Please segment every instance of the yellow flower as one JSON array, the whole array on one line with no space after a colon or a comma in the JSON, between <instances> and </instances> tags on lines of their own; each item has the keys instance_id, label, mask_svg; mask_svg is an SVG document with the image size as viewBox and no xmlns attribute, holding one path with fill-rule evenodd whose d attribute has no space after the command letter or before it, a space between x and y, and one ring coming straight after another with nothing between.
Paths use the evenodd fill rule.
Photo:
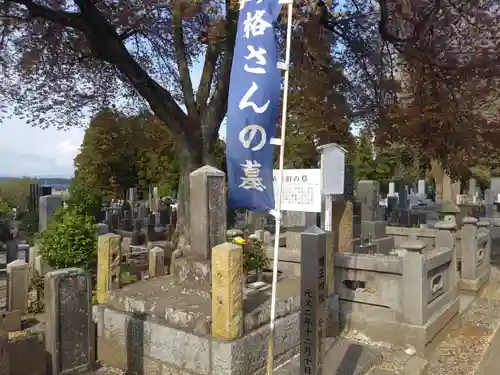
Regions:
<instances>
[{"instance_id":1,"label":"yellow flower","mask_svg":"<svg viewBox=\"0 0 500 375\"><path fill-rule=\"evenodd\" d=\"M237 237L232 241L236 244L241 245L245 244L245 239L241 237Z\"/></svg>"}]
</instances>

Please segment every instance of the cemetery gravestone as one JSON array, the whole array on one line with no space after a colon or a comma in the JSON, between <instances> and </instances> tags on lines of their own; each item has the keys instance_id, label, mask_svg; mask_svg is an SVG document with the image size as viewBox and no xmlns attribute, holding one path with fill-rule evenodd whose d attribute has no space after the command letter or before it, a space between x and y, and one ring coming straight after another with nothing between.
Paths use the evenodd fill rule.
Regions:
<instances>
[{"instance_id":1,"label":"cemetery gravestone","mask_svg":"<svg viewBox=\"0 0 500 375\"><path fill-rule=\"evenodd\" d=\"M41 196L39 203L39 231L44 231L47 227L49 222L52 221L54 212L60 208L63 204L61 196L49 195L45 196Z\"/></svg>"},{"instance_id":2,"label":"cemetery gravestone","mask_svg":"<svg viewBox=\"0 0 500 375\"><path fill-rule=\"evenodd\" d=\"M475 197L477 193L477 183L475 178L471 178L469 179L468 190L468 195L472 197Z\"/></svg>"},{"instance_id":3,"label":"cemetery gravestone","mask_svg":"<svg viewBox=\"0 0 500 375\"><path fill-rule=\"evenodd\" d=\"M49 373L57 375L82 371L90 371L94 364L94 344L91 307L92 295L91 275L82 269L70 268L49 272L45 277L46 342L46 349L50 356L49 365Z\"/></svg>"},{"instance_id":4,"label":"cemetery gravestone","mask_svg":"<svg viewBox=\"0 0 500 375\"><path fill-rule=\"evenodd\" d=\"M190 175L190 184L191 212L197 213L190 215L191 225L191 251L193 255L199 256L204 259L209 260L211 256L211 249L216 246L225 242L227 229L226 219L227 211L226 207L225 176L224 172L208 165L195 170Z\"/></svg>"},{"instance_id":5,"label":"cemetery gravestone","mask_svg":"<svg viewBox=\"0 0 500 375\"><path fill-rule=\"evenodd\" d=\"M19 311L23 314L27 313L28 303L29 273L29 264L21 260L15 260L7 265L7 287L8 311Z\"/></svg>"},{"instance_id":6,"label":"cemetery gravestone","mask_svg":"<svg viewBox=\"0 0 500 375\"><path fill-rule=\"evenodd\" d=\"M358 198L361 202L361 221L378 221L378 201L379 183L376 181L362 180L358 182L357 191Z\"/></svg>"},{"instance_id":7,"label":"cemetery gravestone","mask_svg":"<svg viewBox=\"0 0 500 375\"><path fill-rule=\"evenodd\" d=\"M326 287L326 233L315 225L302 233L301 240L301 293L300 324L300 374L322 375L322 351L323 341L326 323L325 320L326 316L325 301L327 292Z\"/></svg>"},{"instance_id":8,"label":"cemetery gravestone","mask_svg":"<svg viewBox=\"0 0 500 375\"><path fill-rule=\"evenodd\" d=\"M425 180L420 179L419 181L418 179L418 196L423 198L424 197L426 196L426 184Z\"/></svg>"}]
</instances>

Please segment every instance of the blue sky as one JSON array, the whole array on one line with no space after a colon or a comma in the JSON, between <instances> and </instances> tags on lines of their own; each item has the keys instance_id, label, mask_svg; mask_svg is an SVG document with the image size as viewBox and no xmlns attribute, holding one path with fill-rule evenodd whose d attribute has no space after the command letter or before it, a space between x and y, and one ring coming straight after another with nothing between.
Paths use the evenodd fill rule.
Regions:
<instances>
[{"instance_id":1,"label":"blue sky","mask_svg":"<svg viewBox=\"0 0 500 375\"><path fill-rule=\"evenodd\" d=\"M0 123L0 176L18 177L25 176L58 177L71 177L74 171L73 160L77 153L83 139L85 128L75 128L65 131L54 128L44 129L32 127L19 118L11 118ZM197 87L200 81L202 64L198 63L193 68L192 74L193 86Z\"/></svg>"}]
</instances>

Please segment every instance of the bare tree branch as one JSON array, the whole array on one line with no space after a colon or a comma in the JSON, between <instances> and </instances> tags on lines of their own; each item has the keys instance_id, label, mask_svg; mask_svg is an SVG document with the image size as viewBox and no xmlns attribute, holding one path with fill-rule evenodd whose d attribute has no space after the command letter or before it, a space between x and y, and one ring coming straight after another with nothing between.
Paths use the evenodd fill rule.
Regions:
<instances>
[{"instance_id":1,"label":"bare tree branch","mask_svg":"<svg viewBox=\"0 0 500 375\"><path fill-rule=\"evenodd\" d=\"M204 65L200 83L197 94L196 101L198 108L199 113L203 114L207 105L208 100L210 92L212 82L218 57L218 53L215 45L209 42L205 56Z\"/></svg>"},{"instance_id":2,"label":"bare tree branch","mask_svg":"<svg viewBox=\"0 0 500 375\"><path fill-rule=\"evenodd\" d=\"M173 34L179 72L179 76L184 98L184 100L189 116L198 116L197 111L189 68L186 56L186 48L184 40L184 36L182 22L182 2L178 2L172 6L175 6L172 12Z\"/></svg>"}]
</instances>

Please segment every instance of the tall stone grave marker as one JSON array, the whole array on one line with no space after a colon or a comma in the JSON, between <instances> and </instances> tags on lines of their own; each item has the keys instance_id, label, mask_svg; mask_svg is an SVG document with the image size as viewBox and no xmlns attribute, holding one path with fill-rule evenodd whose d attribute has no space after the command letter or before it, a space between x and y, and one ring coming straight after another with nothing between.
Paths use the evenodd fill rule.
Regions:
<instances>
[{"instance_id":1,"label":"tall stone grave marker","mask_svg":"<svg viewBox=\"0 0 500 375\"><path fill-rule=\"evenodd\" d=\"M316 226L312 226L302 233L301 238L301 297L300 320L300 375L322 375L323 338L325 337L326 315L326 307L325 303L327 294L326 281L326 252L327 240L326 233Z\"/></svg>"},{"instance_id":2,"label":"tall stone grave marker","mask_svg":"<svg viewBox=\"0 0 500 375\"><path fill-rule=\"evenodd\" d=\"M92 322L92 293L91 274L82 269L74 268L51 271L44 278L45 297L46 329L46 350L49 354L49 373L56 375L88 371L92 370L95 360L94 337Z\"/></svg>"},{"instance_id":3,"label":"tall stone grave marker","mask_svg":"<svg viewBox=\"0 0 500 375\"><path fill-rule=\"evenodd\" d=\"M468 195L471 197L475 197L477 194L477 182L475 178L470 178L468 184Z\"/></svg>"},{"instance_id":4,"label":"tall stone grave marker","mask_svg":"<svg viewBox=\"0 0 500 375\"><path fill-rule=\"evenodd\" d=\"M407 209L408 207L408 187L405 185L400 184L402 183L398 183L398 208Z\"/></svg>"},{"instance_id":5,"label":"tall stone grave marker","mask_svg":"<svg viewBox=\"0 0 500 375\"><path fill-rule=\"evenodd\" d=\"M418 182L418 196L424 198L425 198L426 194L426 181L422 179L419 179Z\"/></svg>"},{"instance_id":6,"label":"tall stone grave marker","mask_svg":"<svg viewBox=\"0 0 500 375\"><path fill-rule=\"evenodd\" d=\"M47 229L48 224L52 221L52 217L55 211L61 207L63 203L61 196L55 195L47 195L40 198L40 204L38 218L38 230L41 232Z\"/></svg>"},{"instance_id":7,"label":"tall stone grave marker","mask_svg":"<svg viewBox=\"0 0 500 375\"><path fill-rule=\"evenodd\" d=\"M393 182L389 182L388 191L387 197L388 195L388 197L393 196L395 196L395 183Z\"/></svg>"},{"instance_id":8,"label":"tall stone grave marker","mask_svg":"<svg viewBox=\"0 0 500 375\"><path fill-rule=\"evenodd\" d=\"M361 202L361 221L378 221L378 216L379 184L377 181L369 180L360 180L357 186L357 194L358 198Z\"/></svg>"},{"instance_id":9,"label":"tall stone grave marker","mask_svg":"<svg viewBox=\"0 0 500 375\"><path fill-rule=\"evenodd\" d=\"M500 191L500 177L491 177L490 180L490 189L497 190L495 191Z\"/></svg>"},{"instance_id":10,"label":"tall stone grave marker","mask_svg":"<svg viewBox=\"0 0 500 375\"><path fill-rule=\"evenodd\" d=\"M190 175L190 203L191 213L190 217L191 241L191 253L204 259L211 260L211 249L219 244L224 243L226 239L227 225L226 218L227 214L226 197L225 173L211 166L206 165L194 171Z\"/></svg>"},{"instance_id":11,"label":"tall stone grave marker","mask_svg":"<svg viewBox=\"0 0 500 375\"><path fill-rule=\"evenodd\" d=\"M7 302L8 311L19 311L23 314L27 313L28 305L29 272L29 264L21 260L17 259L7 265L7 292L8 304Z\"/></svg>"}]
</instances>

